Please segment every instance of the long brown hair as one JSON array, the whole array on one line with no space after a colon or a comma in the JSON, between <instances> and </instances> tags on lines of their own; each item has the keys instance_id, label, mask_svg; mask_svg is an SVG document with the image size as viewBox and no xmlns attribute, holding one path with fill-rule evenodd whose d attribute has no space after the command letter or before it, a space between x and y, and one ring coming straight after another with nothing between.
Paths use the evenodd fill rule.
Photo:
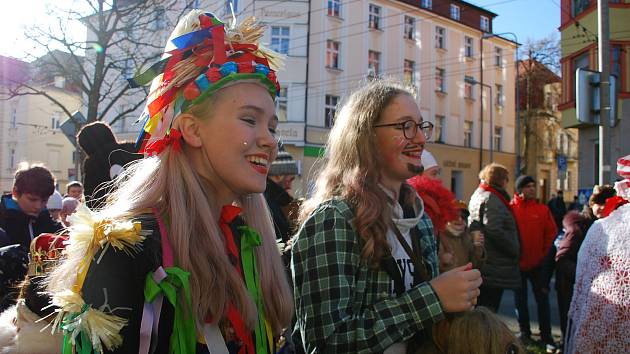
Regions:
<instances>
[{"instance_id":1,"label":"long brown hair","mask_svg":"<svg viewBox=\"0 0 630 354\"><path fill-rule=\"evenodd\" d=\"M127 167L123 173L112 183L119 186L108 198L107 205L97 214L112 220L127 220L154 208L162 215L168 215L170 219L169 239L173 248L176 265L191 273L190 282L194 315L200 323L209 315L213 318L221 318L226 314L228 302L233 302L252 331L258 319L256 305L247 291L240 275L234 269L225 251L224 239L218 225L221 205L216 205L214 198L215 193L208 184L204 183L187 156L188 146L182 141L182 151L174 151L170 145L159 155L140 160ZM262 245L256 248L257 268L259 272L265 315L276 336L289 325L293 314L292 296L276 242L271 216L262 193L241 196L240 203L245 222L259 232L262 238ZM60 284L73 284L74 278L66 275L76 273L77 260L62 263L49 283L51 290L59 289ZM214 99L207 99L197 109L191 109L189 113L209 112ZM196 115L205 119L212 119L212 116Z\"/></svg>"},{"instance_id":2,"label":"long brown hair","mask_svg":"<svg viewBox=\"0 0 630 354\"><path fill-rule=\"evenodd\" d=\"M389 248L386 238L386 232L392 215L391 200L379 186L382 161L378 158L376 142L373 126L380 120L383 110L399 95L414 95L402 85L391 81L375 80L352 94L336 116L335 123L330 133L326 147L324 164L316 182L313 196L303 204L300 214L300 222L304 222L319 204L334 197L340 197L349 202L354 212L354 226L363 242L361 256L374 266L378 265L381 259L387 254ZM403 184L405 193L414 193L408 185Z\"/></svg>"}]
</instances>

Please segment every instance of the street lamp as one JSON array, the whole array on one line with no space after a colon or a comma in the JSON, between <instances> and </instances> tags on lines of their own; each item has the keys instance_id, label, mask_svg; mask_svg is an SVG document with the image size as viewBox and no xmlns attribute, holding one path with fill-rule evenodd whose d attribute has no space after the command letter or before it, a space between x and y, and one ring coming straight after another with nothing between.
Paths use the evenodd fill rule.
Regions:
<instances>
[{"instance_id":1,"label":"street lamp","mask_svg":"<svg viewBox=\"0 0 630 354\"><path fill-rule=\"evenodd\" d=\"M516 34L512 32L504 32L500 33L484 33L480 39L480 54L481 58L480 69L480 81L483 86L483 39L486 39L494 37L500 37L504 35L509 35L513 36L517 47L516 50L516 64L515 68L516 72L515 95L516 115L516 138L517 147L516 166L515 177L520 176L521 168L521 131L519 95L519 57L518 48L520 45L518 42L518 38ZM480 170L482 166L482 150L483 143L481 139L480 147ZM492 137L490 143L490 156L492 156ZM493 133L492 129L490 134L491 138ZM483 105L480 112L483 113ZM481 138L483 137L483 133L481 133ZM481 123L481 130L483 126ZM482 123L482 118L480 118Z\"/></svg>"},{"instance_id":2,"label":"street lamp","mask_svg":"<svg viewBox=\"0 0 630 354\"><path fill-rule=\"evenodd\" d=\"M482 86L480 90L480 96L481 98L480 103L481 107L481 112L483 112L483 87L485 87L489 89L490 93L489 101L490 123L490 138L489 149L490 153L489 158L491 163L493 160L493 131L494 127L493 122L493 107L492 103L493 95L492 86L473 79L468 82L474 85L478 85ZM480 169L483 167L482 164L483 143L481 139L480 144ZM483 119L483 115L481 115L480 120L482 123Z\"/></svg>"}]
</instances>

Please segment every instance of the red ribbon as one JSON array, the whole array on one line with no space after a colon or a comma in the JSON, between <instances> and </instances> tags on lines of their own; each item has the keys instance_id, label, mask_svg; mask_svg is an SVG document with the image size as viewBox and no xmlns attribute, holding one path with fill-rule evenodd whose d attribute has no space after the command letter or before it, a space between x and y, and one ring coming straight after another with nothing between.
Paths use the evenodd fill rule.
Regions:
<instances>
[{"instance_id":1,"label":"red ribbon","mask_svg":"<svg viewBox=\"0 0 630 354\"><path fill-rule=\"evenodd\" d=\"M619 196L615 196L610 198L606 199L604 208L602 212L605 218L606 217L610 215L613 211L622 206L628 203L628 201L623 198Z\"/></svg>"},{"instance_id":2,"label":"red ribbon","mask_svg":"<svg viewBox=\"0 0 630 354\"><path fill-rule=\"evenodd\" d=\"M222 208L219 224L221 230L225 238L226 246L226 250L231 259L234 263L235 269L242 278L240 254L235 242L233 234L230 225L241 212L241 208L231 205L227 205ZM255 354L255 349L253 339L250 332L246 328L245 323L240 313L232 302L230 302L226 314L228 319L232 325L236 335L243 343L238 354Z\"/></svg>"},{"instance_id":3,"label":"red ribbon","mask_svg":"<svg viewBox=\"0 0 630 354\"><path fill-rule=\"evenodd\" d=\"M181 132L176 129L171 129L169 134L162 138L148 143L144 149L145 153L149 156L158 155L166 149L169 145L173 144L173 151L181 151L181 141L182 137Z\"/></svg>"}]
</instances>

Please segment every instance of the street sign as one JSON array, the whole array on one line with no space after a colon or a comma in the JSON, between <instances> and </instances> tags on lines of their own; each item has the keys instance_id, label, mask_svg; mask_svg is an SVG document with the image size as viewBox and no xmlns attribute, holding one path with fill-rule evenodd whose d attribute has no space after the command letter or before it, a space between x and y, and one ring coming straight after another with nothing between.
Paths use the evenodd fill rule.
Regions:
<instances>
[{"instance_id":1,"label":"street sign","mask_svg":"<svg viewBox=\"0 0 630 354\"><path fill-rule=\"evenodd\" d=\"M567 169L567 159L565 155L559 155L557 156L557 160L558 170L561 171L566 171Z\"/></svg>"},{"instance_id":2,"label":"street sign","mask_svg":"<svg viewBox=\"0 0 630 354\"><path fill-rule=\"evenodd\" d=\"M600 102L600 72L579 68L576 71L575 79L576 115L579 122L588 124L599 125L601 109ZM610 127L615 127L617 122L616 115L616 105L617 101L616 88L616 77L612 74L609 79L610 83L610 107L611 107L609 119Z\"/></svg>"},{"instance_id":3,"label":"street sign","mask_svg":"<svg viewBox=\"0 0 630 354\"><path fill-rule=\"evenodd\" d=\"M76 138L77 130L77 122L79 126L86 125L87 121L80 111L76 111L72 116L72 118L69 118L62 123L59 128L75 147L77 146Z\"/></svg>"},{"instance_id":4,"label":"street sign","mask_svg":"<svg viewBox=\"0 0 630 354\"><path fill-rule=\"evenodd\" d=\"M588 205L588 203L589 199L593 192L593 188L585 188L583 189L578 189L578 202L582 205Z\"/></svg>"}]
</instances>

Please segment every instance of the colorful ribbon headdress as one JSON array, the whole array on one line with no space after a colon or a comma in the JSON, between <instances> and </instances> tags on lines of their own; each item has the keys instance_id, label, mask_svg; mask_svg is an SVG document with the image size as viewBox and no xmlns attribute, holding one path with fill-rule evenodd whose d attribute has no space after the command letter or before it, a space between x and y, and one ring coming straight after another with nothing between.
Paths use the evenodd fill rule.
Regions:
<instances>
[{"instance_id":1,"label":"colorful ribbon headdress","mask_svg":"<svg viewBox=\"0 0 630 354\"><path fill-rule=\"evenodd\" d=\"M143 86L153 82L147 100L147 104L139 120L144 125L137 141L141 153L158 154L170 143L174 140L170 135L173 122L180 112L184 112L192 105L199 103L230 83L240 80L250 80L258 82L266 87L274 99L280 88L275 72L281 65L283 57L279 54L260 45L259 41L264 32L264 27L251 17L238 24L228 27L211 13L193 10L178 23L166 47L163 59L128 81L132 88Z\"/></svg>"}]
</instances>

